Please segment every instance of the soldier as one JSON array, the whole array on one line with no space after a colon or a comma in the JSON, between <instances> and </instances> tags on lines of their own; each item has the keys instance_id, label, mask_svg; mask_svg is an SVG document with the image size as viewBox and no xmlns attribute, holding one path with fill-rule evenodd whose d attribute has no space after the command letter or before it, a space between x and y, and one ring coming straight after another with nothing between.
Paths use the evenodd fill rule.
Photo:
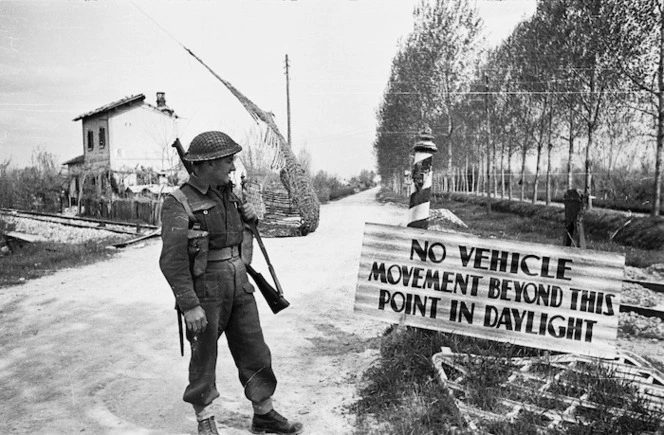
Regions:
<instances>
[{"instance_id":1,"label":"soldier","mask_svg":"<svg viewBox=\"0 0 664 435\"><path fill-rule=\"evenodd\" d=\"M246 269L240 255L244 223L256 220L256 214L250 203L242 204L232 192L231 174L235 169L233 156L243 148L225 134L216 130L198 134L192 141L184 159L191 163L192 172L188 181L165 199L162 211L162 236L163 244L159 265L175 295L177 308L184 314L187 339L192 347L189 368L189 383L184 392L183 400L193 405L198 423L198 434L218 434L210 404L219 394L216 387L217 342L222 333L226 333L229 348L238 370L246 397L252 402L254 412L251 431L255 433L295 434L303 430L300 423L290 422L273 409L271 398L275 390L277 382L271 366L271 355L262 333L252 284L248 280Z\"/></svg>"}]
</instances>

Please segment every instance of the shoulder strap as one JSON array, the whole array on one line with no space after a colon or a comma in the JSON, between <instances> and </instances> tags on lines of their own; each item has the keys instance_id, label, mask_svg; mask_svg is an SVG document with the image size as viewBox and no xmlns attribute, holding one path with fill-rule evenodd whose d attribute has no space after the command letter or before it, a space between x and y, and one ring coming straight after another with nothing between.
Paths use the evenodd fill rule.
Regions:
<instances>
[{"instance_id":1,"label":"shoulder strap","mask_svg":"<svg viewBox=\"0 0 664 435\"><path fill-rule=\"evenodd\" d=\"M176 200L183 206L191 222L196 223L196 220L189 204L186 196L180 189L176 189L171 193Z\"/></svg>"}]
</instances>

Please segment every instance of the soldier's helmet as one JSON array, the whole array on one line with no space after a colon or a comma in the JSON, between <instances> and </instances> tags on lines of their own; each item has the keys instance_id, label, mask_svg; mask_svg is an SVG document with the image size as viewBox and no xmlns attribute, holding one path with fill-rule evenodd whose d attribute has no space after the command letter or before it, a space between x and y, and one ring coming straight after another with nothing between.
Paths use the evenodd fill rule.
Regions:
<instances>
[{"instance_id":1,"label":"soldier's helmet","mask_svg":"<svg viewBox=\"0 0 664 435\"><path fill-rule=\"evenodd\" d=\"M187 152L184 157L184 159L192 162L199 161L212 160L229 156L237 153L241 151L242 147L226 134L218 131L209 131L197 135L192 141Z\"/></svg>"}]
</instances>

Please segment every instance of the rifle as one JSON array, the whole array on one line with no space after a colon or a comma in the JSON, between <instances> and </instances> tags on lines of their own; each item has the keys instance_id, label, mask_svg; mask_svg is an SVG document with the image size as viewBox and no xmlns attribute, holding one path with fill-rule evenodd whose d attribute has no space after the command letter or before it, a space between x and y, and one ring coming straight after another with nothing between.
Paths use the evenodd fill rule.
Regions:
<instances>
[{"instance_id":1,"label":"rifle","mask_svg":"<svg viewBox=\"0 0 664 435\"><path fill-rule=\"evenodd\" d=\"M254 222L253 221L250 225L252 232L256 238L266 261L270 272L277 289L275 289L267 282L263 276L254 269L250 264L245 264L247 271L254 281L268 303L271 310L275 314L288 307L291 304L283 297L283 291L275 273L260 235Z\"/></svg>"},{"instance_id":2,"label":"rifle","mask_svg":"<svg viewBox=\"0 0 664 435\"><path fill-rule=\"evenodd\" d=\"M263 276L248 264L245 265L248 273L252 278L267 302L274 315L287 307L291 304L284 298L282 289L268 255L259 232L254 221L249 225L254 236L257 240L264 257L267 263L269 270L277 289L271 286ZM176 150L187 172L191 174L193 170L191 163L184 159L185 152L178 138L172 145Z\"/></svg>"},{"instance_id":3,"label":"rifle","mask_svg":"<svg viewBox=\"0 0 664 435\"><path fill-rule=\"evenodd\" d=\"M191 174L193 171L193 167L191 163L187 160L184 159L185 153L181 143L177 137L176 139L172 145L176 150L179 157L182 163L188 174Z\"/></svg>"}]
</instances>

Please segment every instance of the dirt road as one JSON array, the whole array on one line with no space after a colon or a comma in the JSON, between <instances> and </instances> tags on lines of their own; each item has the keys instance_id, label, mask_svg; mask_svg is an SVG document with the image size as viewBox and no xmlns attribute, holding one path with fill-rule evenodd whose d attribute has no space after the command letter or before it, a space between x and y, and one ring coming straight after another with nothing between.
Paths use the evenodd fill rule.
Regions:
<instances>
[{"instance_id":1,"label":"dirt road","mask_svg":"<svg viewBox=\"0 0 664 435\"><path fill-rule=\"evenodd\" d=\"M156 238L142 246L129 248L107 262L64 271L0 291L1 351L0 358L0 433L80 434L195 434L196 424L189 406L180 399L186 383L188 348L180 358L173 298L157 264L161 243ZM401 225L407 220L406 209L376 203L375 189L321 207L321 227L307 237L265 239L265 243L291 307L275 316L256 292L266 339L272 350L274 366L279 382L275 398L276 409L303 422L309 434L344 434L352 431L352 420L343 407L354 400L357 378L377 355L377 337L386 326L354 315L352 311L364 221ZM221 396L215 403L217 420L222 434L247 434L252 410L242 391L232 360L222 337L217 378ZM268 275L256 245L255 266Z\"/></svg>"}]
</instances>

